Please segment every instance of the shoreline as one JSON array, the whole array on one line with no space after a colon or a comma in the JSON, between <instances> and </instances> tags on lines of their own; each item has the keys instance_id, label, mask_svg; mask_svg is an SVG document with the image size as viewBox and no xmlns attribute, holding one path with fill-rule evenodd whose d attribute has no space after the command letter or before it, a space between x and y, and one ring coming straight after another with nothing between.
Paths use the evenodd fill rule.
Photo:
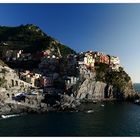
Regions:
<instances>
[{"instance_id":1,"label":"shoreline","mask_svg":"<svg viewBox=\"0 0 140 140\"><path fill-rule=\"evenodd\" d=\"M86 107L86 105L92 104L90 105L95 105L99 104L97 105L104 107L104 104L111 102L118 103L130 103L138 105L140 105L139 103L131 102L132 101L127 101L123 100L125 101L113 99L109 100L109 99L106 100L102 100L95 102L80 102L80 104L76 106L72 106L74 107L68 105L63 108L62 107L62 106L57 107L53 107L45 106L44 107L38 106L31 106L18 103L15 104L11 103L6 103L0 104L0 116L3 115L21 115L26 114L24 115L33 114L45 114L51 112L83 112L87 110ZM81 106L84 106L85 108L85 110L82 110Z\"/></svg>"}]
</instances>

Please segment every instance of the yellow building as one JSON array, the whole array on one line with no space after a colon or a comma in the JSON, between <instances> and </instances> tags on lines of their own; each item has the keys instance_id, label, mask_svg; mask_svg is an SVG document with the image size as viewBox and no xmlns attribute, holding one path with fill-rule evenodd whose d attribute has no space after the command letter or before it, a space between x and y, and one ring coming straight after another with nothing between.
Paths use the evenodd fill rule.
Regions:
<instances>
[{"instance_id":1,"label":"yellow building","mask_svg":"<svg viewBox=\"0 0 140 140\"><path fill-rule=\"evenodd\" d=\"M95 63L95 59L94 59L92 54L86 54L84 58L84 64L88 67L93 68Z\"/></svg>"}]
</instances>

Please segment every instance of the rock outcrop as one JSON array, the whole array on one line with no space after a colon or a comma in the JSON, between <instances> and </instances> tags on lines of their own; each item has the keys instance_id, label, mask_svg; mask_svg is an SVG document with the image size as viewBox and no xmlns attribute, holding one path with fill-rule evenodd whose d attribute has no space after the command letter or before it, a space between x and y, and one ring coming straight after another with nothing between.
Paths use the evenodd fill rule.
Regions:
<instances>
[{"instance_id":1,"label":"rock outcrop","mask_svg":"<svg viewBox=\"0 0 140 140\"><path fill-rule=\"evenodd\" d=\"M75 95L76 99L80 99L95 100L101 100L105 98L113 98L113 86L103 82L94 80L94 77L90 76L92 77L85 78L85 79L82 83L78 85L77 90L76 92L75 90Z\"/></svg>"},{"instance_id":2,"label":"rock outcrop","mask_svg":"<svg viewBox=\"0 0 140 140\"><path fill-rule=\"evenodd\" d=\"M4 66L0 65L0 88L1 88L0 92L1 96L6 96L8 95L10 97L16 93L21 92L28 90L29 87L32 86L32 85L24 81L20 80L18 75L17 75L16 71L15 71L7 66Z\"/></svg>"},{"instance_id":3,"label":"rock outcrop","mask_svg":"<svg viewBox=\"0 0 140 140\"><path fill-rule=\"evenodd\" d=\"M108 67L103 67L105 68L101 71L100 72L100 67L94 69L96 70L93 71L89 70L84 67L85 68L80 69L79 80L75 86L74 86L73 90L75 98L78 99L83 100L81 99L92 100L98 100L111 99L124 100L129 96L135 94L135 92L133 88L133 85L130 78L126 72L121 68L120 67L120 71L109 71Z\"/></svg>"},{"instance_id":4,"label":"rock outcrop","mask_svg":"<svg viewBox=\"0 0 140 140\"><path fill-rule=\"evenodd\" d=\"M76 98L81 99L87 98L88 99L103 99L105 95L105 91L106 83L101 82L97 81L96 83L96 81L92 81L88 79L86 79L80 87L78 92Z\"/></svg>"}]
</instances>

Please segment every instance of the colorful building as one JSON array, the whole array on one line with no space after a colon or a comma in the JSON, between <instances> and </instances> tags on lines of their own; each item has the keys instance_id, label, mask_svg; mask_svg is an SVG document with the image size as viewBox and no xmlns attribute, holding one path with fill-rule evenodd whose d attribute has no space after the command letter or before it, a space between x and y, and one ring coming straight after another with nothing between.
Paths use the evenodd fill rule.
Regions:
<instances>
[{"instance_id":1,"label":"colorful building","mask_svg":"<svg viewBox=\"0 0 140 140\"><path fill-rule=\"evenodd\" d=\"M43 76L41 79L41 86L44 87L52 87L53 85L53 78L50 76Z\"/></svg>"},{"instance_id":2,"label":"colorful building","mask_svg":"<svg viewBox=\"0 0 140 140\"><path fill-rule=\"evenodd\" d=\"M87 68L93 68L95 63L95 60L92 53L86 53L84 59L84 64L85 64Z\"/></svg>"},{"instance_id":3,"label":"colorful building","mask_svg":"<svg viewBox=\"0 0 140 140\"><path fill-rule=\"evenodd\" d=\"M120 63L119 57L111 56L110 57L110 68L113 70L119 71Z\"/></svg>"},{"instance_id":4,"label":"colorful building","mask_svg":"<svg viewBox=\"0 0 140 140\"><path fill-rule=\"evenodd\" d=\"M109 65L110 59L109 61L109 56L105 55L100 55L99 59L100 57L100 63L104 63Z\"/></svg>"},{"instance_id":5,"label":"colorful building","mask_svg":"<svg viewBox=\"0 0 140 140\"><path fill-rule=\"evenodd\" d=\"M111 56L110 57L110 64L120 64L120 62L119 57Z\"/></svg>"}]
</instances>

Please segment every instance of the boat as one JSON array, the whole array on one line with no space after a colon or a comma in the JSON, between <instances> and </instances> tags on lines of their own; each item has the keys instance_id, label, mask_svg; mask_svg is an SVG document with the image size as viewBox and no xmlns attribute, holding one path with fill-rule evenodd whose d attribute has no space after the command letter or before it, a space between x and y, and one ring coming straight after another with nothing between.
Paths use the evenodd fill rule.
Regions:
<instances>
[{"instance_id":1,"label":"boat","mask_svg":"<svg viewBox=\"0 0 140 140\"><path fill-rule=\"evenodd\" d=\"M86 111L86 113L93 113L95 111L93 110L90 110Z\"/></svg>"},{"instance_id":2,"label":"boat","mask_svg":"<svg viewBox=\"0 0 140 140\"><path fill-rule=\"evenodd\" d=\"M140 99L138 99L134 101L135 104L140 105Z\"/></svg>"},{"instance_id":3,"label":"boat","mask_svg":"<svg viewBox=\"0 0 140 140\"><path fill-rule=\"evenodd\" d=\"M101 107L104 107L104 104L101 104Z\"/></svg>"},{"instance_id":4,"label":"boat","mask_svg":"<svg viewBox=\"0 0 140 140\"><path fill-rule=\"evenodd\" d=\"M135 103L140 103L140 100L136 99L138 100L135 100Z\"/></svg>"},{"instance_id":5,"label":"boat","mask_svg":"<svg viewBox=\"0 0 140 140\"><path fill-rule=\"evenodd\" d=\"M95 104L98 102L94 100L92 102Z\"/></svg>"},{"instance_id":6,"label":"boat","mask_svg":"<svg viewBox=\"0 0 140 140\"><path fill-rule=\"evenodd\" d=\"M4 119L9 118L17 116L20 116L18 114L14 114L12 115L1 115L1 119L2 118Z\"/></svg>"}]
</instances>

